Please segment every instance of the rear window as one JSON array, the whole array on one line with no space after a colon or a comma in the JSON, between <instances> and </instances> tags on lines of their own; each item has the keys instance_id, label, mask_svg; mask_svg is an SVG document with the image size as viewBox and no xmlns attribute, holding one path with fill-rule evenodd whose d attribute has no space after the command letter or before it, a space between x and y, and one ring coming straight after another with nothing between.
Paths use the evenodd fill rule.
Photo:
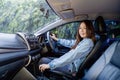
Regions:
<instances>
[{"instance_id":1,"label":"rear window","mask_svg":"<svg viewBox=\"0 0 120 80\"><path fill-rule=\"evenodd\" d=\"M106 28L108 35L108 37L113 38L120 38L120 22L116 21L108 20L105 21L107 28L107 30Z\"/></svg>"}]
</instances>

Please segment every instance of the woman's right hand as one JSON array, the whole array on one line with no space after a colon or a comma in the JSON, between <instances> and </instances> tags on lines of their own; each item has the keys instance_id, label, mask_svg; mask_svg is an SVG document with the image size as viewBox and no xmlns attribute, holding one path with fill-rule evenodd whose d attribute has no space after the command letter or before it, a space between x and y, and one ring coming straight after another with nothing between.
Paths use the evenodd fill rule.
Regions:
<instances>
[{"instance_id":1,"label":"woman's right hand","mask_svg":"<svg viewBox=\"0 0 120 80\"><path fill-rule=\"evenodd\" d=\"M39 69L41 72L45 71L45 70L50 68L51 67L47 64L41 64L40 66L39 64Z\"/></svg>"},{"instance_id":2,"label":"woman's right hand","mask_svg":"<svg viewBox=\"0 0 120 80\"><path fill-rule=\"evenodd\" d=\"M58 38L54 35L56 34L53 34L49 36L53 39L53 40L58 41Z\"/></svg>"}]
</instances>

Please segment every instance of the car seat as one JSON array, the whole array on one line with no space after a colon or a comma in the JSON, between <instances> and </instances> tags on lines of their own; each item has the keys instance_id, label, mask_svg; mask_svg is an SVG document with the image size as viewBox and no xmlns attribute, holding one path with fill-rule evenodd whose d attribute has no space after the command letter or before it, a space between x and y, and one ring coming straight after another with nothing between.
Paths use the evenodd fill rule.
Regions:
<instances>
[{"instance_id":1,"label":"car seat","mask_svg":"<svg viewBox=\"0 0 120 80\"><path fill-rule=\"evenodd\" d=\"M102 55L94 64L85 75L82 79L83 80L120 80L120 41L117 41L115 42L108 48L107 49Z\"/></svg>"}]
</instances>

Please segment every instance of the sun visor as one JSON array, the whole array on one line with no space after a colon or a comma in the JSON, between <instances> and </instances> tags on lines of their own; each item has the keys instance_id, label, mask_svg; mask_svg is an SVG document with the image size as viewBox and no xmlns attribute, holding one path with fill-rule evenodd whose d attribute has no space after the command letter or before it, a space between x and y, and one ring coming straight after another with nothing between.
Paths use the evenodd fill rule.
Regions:
<instances>
[{"instance_id":1,"label":"sun visor","mask_svg":"<svg viewBox=\"0 0 120 80\"><path fill-rule=\"evenodd\" d=\"M72 9L70 0L47 0L52 9L54 10L57 15L63 19L75 18L73 17L75 17L75 13L73 7Z\"/></svg>"},{"instance_id":2,"label":"sun visor","mask_svg":"<svg viewBox=\"0 0 120 80\"><path fill-rule=\"evenodd\" d=\"M73 10L71 9L67 10L65 10L60 12L60 14L64 19L69 18L74 18L75 15Z\"/></svg>"}]
</instances>

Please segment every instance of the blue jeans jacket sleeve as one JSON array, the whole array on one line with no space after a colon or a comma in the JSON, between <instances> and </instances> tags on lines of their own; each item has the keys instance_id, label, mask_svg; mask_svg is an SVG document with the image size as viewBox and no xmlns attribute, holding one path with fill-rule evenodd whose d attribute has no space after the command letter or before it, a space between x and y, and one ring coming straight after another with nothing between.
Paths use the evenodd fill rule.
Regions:
<instances>
[{"instance_id":1,"label":"blue jeans jacket sleeve","mask_svg":"<svg viewBox=\"0 0 120 80\"><path fill-rule=\"evenodd\" d=\"M57 67L61 67L73 62L78 59L82 59L82 58L87 56L88 54L92 49L94 45L92 40L88 38L87 39L83 39L78 45L76 48L71 50L59 58L53 60L49 63L50 69L55 69Z\"/></svg>"},{"instance_id":2,"label":"blue jeans jacket sleeve","mask_svg":"<svg viewBox=\"0 0 120 80\"><path fill-rule=\"evenodd\" d=\"M58 39L57 43L61 44L63 46L70 48L75 44L75 40L70 40L62 39Z\"/></svg>"}]
</instances>

